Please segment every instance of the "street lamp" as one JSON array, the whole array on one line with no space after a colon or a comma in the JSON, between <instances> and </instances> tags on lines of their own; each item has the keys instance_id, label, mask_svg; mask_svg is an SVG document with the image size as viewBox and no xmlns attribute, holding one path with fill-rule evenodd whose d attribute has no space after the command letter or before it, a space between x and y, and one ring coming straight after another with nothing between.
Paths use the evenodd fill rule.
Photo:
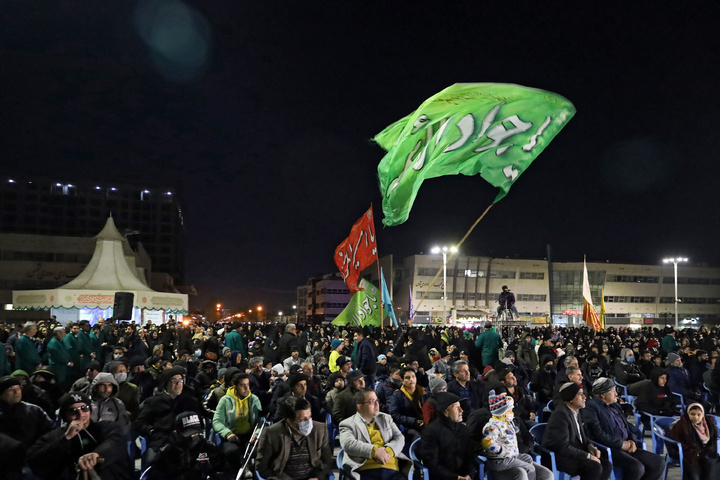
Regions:
<instances>
[{"instance_id":1,"label":"street lamp","mask_svg":"<svg viewBox=\"0 0 720 480\"><path fill-rule=\"evenodd\" d=\"M678 294L678 278L677 269L678 263L683 262L687 262L689 258L681 257L674 258L667 258L663 259L663 263L673 263L674 267L674 277L675 307L675 328L677 329L679 328L678 321L678 301L679 303Z\"/></svg>"},{"instance_id":2,"label":"street lamp","mask_svg":"<svg viewBox=\"0 0 720 480\"><path fill-rule=\"evenodd\" d=\"M456 247L453 246L448 248L447 246L440 247L436 246L431 249L431 253L435 254L442 253L443 257L443 324L447 321L446 313L447 309L446 300L447 302L446 274L447 270L446 266L447 262L447 252L455 253L458 251Z\"/></svg>"}]
</instances>

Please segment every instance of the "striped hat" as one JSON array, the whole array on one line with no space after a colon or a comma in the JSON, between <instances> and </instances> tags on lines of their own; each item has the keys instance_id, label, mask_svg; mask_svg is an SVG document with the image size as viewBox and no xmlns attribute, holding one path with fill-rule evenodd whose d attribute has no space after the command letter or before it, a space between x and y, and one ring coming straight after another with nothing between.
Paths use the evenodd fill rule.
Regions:
<instances>
[{"instance_id":1,"label":"striped hat","mask_svg":"<svg viewBox=\"0 0 720 480\"><path fill-rule=\"evenodd\" d=\"M502 415L508 411L513 409L514 405L514 401L512 397L508 397L506 393L503 393L499 395L495 395L495 390L491 390L489 393L489 407L492 415L497 416Z\"/></svg>"}]
</instances>

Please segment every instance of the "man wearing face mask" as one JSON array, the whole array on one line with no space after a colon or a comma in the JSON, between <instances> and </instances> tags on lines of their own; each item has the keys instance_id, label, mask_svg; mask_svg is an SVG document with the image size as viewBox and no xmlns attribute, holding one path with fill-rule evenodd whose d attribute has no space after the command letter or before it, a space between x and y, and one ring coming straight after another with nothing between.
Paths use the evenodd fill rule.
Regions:
<instances>
[{"instance_id":1,"label":"man wearing face mask","mask_svg":"<svg viewBox=\"0 0 720 480\"><path fill-rule=\"evenodd\" d=\"M183 412L175 418L175 429L167 444L160 449L149 475L148 480L205 480L208 476L212 477L222 465L222 455L218 447L204 438L204 419L194 412Z\"/></svg>"},{"instance_id":2,"label":"man wearing face mask","mask_svg":"<svg viewBox=\"0 0 720 480\"><path fill-rule=\"evenodd\" d=\"M138 386L128 380L128 365L124 359L119 359L107 363L104 368L104 371L111 373L118 384L118 390L116 398L122 401L126 408L131 420L133 421L139 410L139 406L140 392Z\"/></svg>"},{"instance_id":3,"label":"man wearing face mask","mask_svg":"<svg viewBox=\"0 0 720 480\"><path fill-rule=\"evenodd\" d=\"M623 348L620 355L621 361L616 364L615 371L616 380L621 384L627 386L645 380L645 376L635 362L635 355L632 349L628 348Z\"/></svg>"},{"instance_id":4,"label":"man wearing face mask","mask_svg":"<svg viewBox=\"0 0 720 480\"><path fill-rule=\"evenodd\" d=\"M329 447L327 426L323 423L313 421L309 402L303 398L290 396L277 406L282 420L266 428L260 436L257 457L257 471L265 478L276 478L280 480L325 480L331 467L332 455Z\"/></svg>"}]
</instances>

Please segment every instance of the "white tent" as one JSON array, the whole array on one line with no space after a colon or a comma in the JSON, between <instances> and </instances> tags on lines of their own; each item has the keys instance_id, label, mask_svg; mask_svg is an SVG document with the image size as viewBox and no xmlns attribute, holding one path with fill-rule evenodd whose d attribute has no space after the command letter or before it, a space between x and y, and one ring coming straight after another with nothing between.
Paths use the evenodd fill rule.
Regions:
<instances>
[{"instance_id":1,"label":"white tent","mask_svg":"<svg viewBox=\"0 0 720 480\"><path fill-rule=\"evenodd\" d=\"M13 291L13 308L17 310L77 310L78 314L81 309L98 309L105 310L113 307L115 293L119 291L134 293L134 306L138 313L145 314L150 311L162 311L168 314L188 314L188 298L187 294L156 292L148 286L141 269L135 266L134 255L127 241L118 231L111 216L103 229L96 237L96 245L94 253L88 265L78 276L68 283L55 289L37 290Z\"/></svg>"}]
</instances>

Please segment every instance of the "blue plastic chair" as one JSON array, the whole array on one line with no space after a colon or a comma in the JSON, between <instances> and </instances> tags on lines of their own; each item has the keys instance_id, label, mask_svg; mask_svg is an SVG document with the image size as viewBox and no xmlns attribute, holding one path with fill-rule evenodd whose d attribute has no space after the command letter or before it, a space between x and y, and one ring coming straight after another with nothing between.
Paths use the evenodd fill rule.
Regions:
<instances>
[{"instance_id":1,"label":"blue plastic chair","mask_svg":"<svg viewBox=\"0 0 720 480\"><path fill-rule=\"evenodd\" d=\"M675 396L677 404L676 402L677 407L681 409L684 412L686 408L684 397L680 394L673 392L672 393L674 398Z\"/></svg>"},{"instance_id":2,"label":"blue plastic chair","mask_svg":"<svg viewBox=\"0 0 720 480\"><path fill-rule=\"evenodd\" d=\"M563 480L566 478L571 478L570 474L560 471L557 467L555 452L552 451L542 446L542 442L547 423L538 423L529 430L535 441L535 449L540 453L543 458L549 458L550 466L546 464L544 465L551 469L556 480Z\"/></svg>"},{"instance_id":3,"label":"blue plastic chair","mask_svg":"<svg viewBox=\"0 0 720 480\"><path fill-rule=\"evenodd\" d=\"M152 467L150 466L145 469L140 476L140 479L138 480L148 480Z\"/></svg>"},{"instance_id":4,"label":"blue plastic chair","mask_svg":"<svg viewBox=\"0 0 720 480\"><path fill-rule=\"evenodd\" d=\"M631 403L629 402L628 401L628 393L627 386L621 384L616 380L615 379L615 383L618 389L620 389L622 391L622 395L626 402Z\"/></svg>"},{"instance_id":5,"label":"blue plastic chair","mask_svg":"<svg viewBox=\"0 0 720 480\"><path fill-rule=\"evenodd\" d=\"M673 423L679 419L679 417L655 417L652 425L653 433L653 439L655 443L655 447L654 452L661 455L665 446L664 443L665 438L670 430ZM658 431L662 436L657 435ZM659 426L659 429L655 428Z\"/></svg>"},{"instance_id":6,"label":"blue plastic chair","mask_svg":"<svg viewBox=\"0 0 720 480\"><path fill-rule=\"evenodd\" d=\"M477 479L484 479L486 470L487 457L478 454L477 458L478 470L478 474ZM487 471L487 476L488 480L494 480L494 473L488 470Z\"/></svg>"},{"instance_id":7,"label":"blue plastic chair","mask_svg":"<svg viewBox=\"0 0 720 480\"><path fill-rule=\"evenodd\" d=\"M421 472L423 480L430 480L429 471L422 463L416 454L416 449L421 439L417 439L410 444L409 452L409 456L413 464L413 467L420 472Z\"/></svg>"},{"instance_id":8,"label":"blue plastic chair","mask_svg":"<svg viewBox=\"0 0 720 480\"><path fill-rule=\"evenodd\" d=\"M667 480L667 473L670 466L679 466L681 469L681 478L684 478L684 458L682 446L679 442L669 438L666 434L669 430L669 425L673 422L661 421L664 420L674 420L673 416L665 419L659 419L653 426L653 435L661 440L666 445L674 445L677 450L677 456L671 455L671 450L667 448L667 454L665 457L666 462L663 480ZM663 427L662 424L667 424L667 428Z\"/></svg>"},{"instance_id":9,"label":"blue plastic chair","mask_svg":"<svg viewBox=\"0 0 720 480\"><path fill-rule=\"evenodd\" d=\"M328 430L328 434L329 444L332 449L335 445L335 441L339 434L339 427L333 424L331 414L327 412L326 418L326 422Z\"/></svg>"},{"instance_id":10,"label":"blue plastic chair","mask_svg":"<svg viewBox=\"0 0 720 480\"><path fill-rule=\"evenodd\" d=\"M344 451L340 449L337 456L336 461L336 466L339 472L338 479L338 480L342 480L345 478L344 465L343 467Z\"/></svg>"}]
</instances>

